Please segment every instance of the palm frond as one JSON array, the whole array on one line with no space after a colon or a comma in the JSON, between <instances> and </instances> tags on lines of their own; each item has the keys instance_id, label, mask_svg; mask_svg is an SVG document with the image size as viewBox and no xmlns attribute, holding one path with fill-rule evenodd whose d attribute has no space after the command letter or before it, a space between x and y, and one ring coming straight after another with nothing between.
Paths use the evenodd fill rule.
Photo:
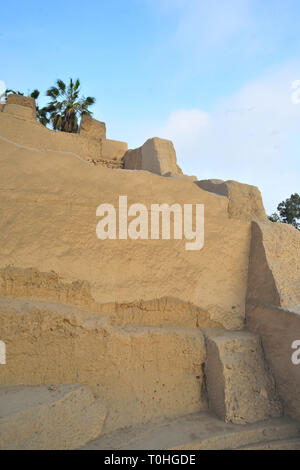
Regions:
<instances>
[{"instance_id":1,"label":"palm frond","mask_svg":"<svg viewBox=\"0 0 300 470\"><path fill-rule=\"evenodd\" d=\"M77 91L79 89L80 85L80 81L81 80L77 79L74 86L74 91Z\"/></svg>"},{"instance_id":2,"label":"palm frond","mask_svg":"<svg viewBox=\"0 0 300 470\"><path fill-rule=\"evenodd\" d=\"M35 99L35 100L39 97L40 93L38 89L35 89L30 95L30 97Z\"/></svg>"},{"instance_id":3,"label":"palm frond","mask_svg":"<svg viewBox=\"0 0 300 470\"><path fill-rule=\"evenodd\" d=\"M86 106L90 106L95 104L96 100L94 97L87 97L85 100L85 104Z\"/></svg>"},{"instance_id":4,"label":"palm frond","mask_svg":"<svg viewBox=\"0 0 300 470\"><path fill-rule=\"evenodd\" d=\"M78 118L84 114L91 115L92 113L88 108L96 102L95 98L91 97L83 98L85 97L80 97L80 80L78 79L74 82L72 78L70 78L69 82L66 83L61 80L56 81L56 86L51 87L46 93L51 99L46 108L51 122L54 129L66 132L74 133L78 132Z\"/></svg>"},{"instance_id":5,"label":"palm frond","mask_svg":"<svg viewBox=\"0 0 300 470\"><path fill-rule=\"evenodd\" d=\"M59 79L58 78L56 82L58 87L60 91L64 94L66 89L66 84L62 81L64 80Z\"/></svg>"},{"instance_id":6,"label":"palm frond","mask_svg":"<svg viewBox=\"0 0 300 470\"><path fill-rule=\"evenodd\" d=\"M46 95L47 96L51 98L56 99L59 95L59 91L57 87L53 86L47 90Z\"/></svg>"}]
</instances>

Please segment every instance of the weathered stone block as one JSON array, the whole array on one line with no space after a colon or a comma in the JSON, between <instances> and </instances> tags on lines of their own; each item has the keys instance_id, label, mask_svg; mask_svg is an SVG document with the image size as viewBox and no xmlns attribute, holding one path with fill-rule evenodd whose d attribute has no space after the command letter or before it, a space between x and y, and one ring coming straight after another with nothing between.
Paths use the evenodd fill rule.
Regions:
<instances>
[{"instance_id":1,"label":"weathered stone block","mask_svg":"<svg viewBox=\"0 0 300 470\"><path fill-rule=\"evenodd\" d=\"M124 142L114 140L106 139L102 141L102 158L106 160L114 160L119 161L122 159L128 148L128 144Z\"/></svg>"},{"instance_id":2,"label":"weathered stone block","mask_svg":"<svg viewBox=\"0 0 300 470\"><path fill-rule=\"evenodd\" d=\"M168 140L162 139L156 137L147 140L143 145L143 146L133 150L129 150L124 157L124 168L134 170L143 170L162 175L171 176L181 174L183 173L177 164L176 153L172 142Z\"/></svg>"},{"instance_id":3,"label":"weathered stone block","mask_svg":"<svg viewBox=\"0 0 300 470\"><path fill-rule=\"evenodd\" d=\"M0 406L1 410L0 425L0 449L29 450L57 449L62 450L75 448L96 437L101 433L107 412L105 406L101 400L95 400L89 387L85 385L71 384L50 386L44 385L29 387L20 386L0 388Z\"/></svg>"},{"instance_id":4,"label":"weathered stone block","mask_svg":"<svg viewBox=\"0 0 300 470\"><path fill-rule=\"evenodd\" d=\"M213 180L206 180L196 181L195 184L204 190L227 197L229 199L228 212L231 217L242 219L255 220L266 220L266 215L262 200L261 193L257 187L230 180L226 181L211 179Z\"/></svg>"},{"instance_id":5,"label":"weathered stone block","mask_svg":"<svg viewBox=\"0 0 300 470\"><path fill-rule=\"evenodd\" d=\"M252 222L252 232L247 300L288 308L294 310L300 305L300 232L290 225L266 221L258 223Z\"/></svg>"},{"instance_id":6,"label":"weathered stone block","mask_svg":"<svg viewBox=\"0 0 300 470\"><path fill-rule=\"evenodd\" d=\"M237 424L244 424L254 422L272 417L277 417L281 415L281 405L276 394L274 380L266 366L259 336L244 331L238 332L232 332L217 330L206 332L207 358L206 373L209 407L222 419L226 422L231 422Z\"/></svg>"},{"instance_id":7,"label":"weathered stone block","mask_svg":"<svg viewBox=\"0 0 300 470\"><path fill-rule=\"evenodd\" d=\"M35 101L33 98L15 94L9 94L6 100L6 103L3 109L4 113L12 114L12 115L22 119L36 121L36 108Z\"/></svg>"},{"instance_id":8,"label":"weathered stone block","mask_svg":"<svg viewBox=\"0 0 300 470\"><path fill-rule=\"evenodd\" d=\"M83 115L81 119L80 130L80 134L85 137L92 139L105 139L106 137L106 126L104 122L101 122L87 115Z\"/></svg>"},{"instance_id":9,"label":"weathered stone block","mask_svg":"<svg viewBox=\"0 0 300 470\"><path fill-rule=\"evenodd\" d=\"M31 108L34 113L36 112L36 107L34 98L28 97L22 95L14 94L9 94L7 97L6 101L6 105L12 105L12 104L21 106Z\"/></svg>"},{"instance_id":10,"label":"weathered stone block","mask_svg":"<svg viewBox=\"0 0 300 470\"><path fill-rule=\"evenodd\" d=\"M21 106L16 104L8 104L4 106L3 112L11 115L20 119L31 121L35 121L36 117L35 112L33 112L31 108L25 106Z\"/></svg>"}]
</instances>

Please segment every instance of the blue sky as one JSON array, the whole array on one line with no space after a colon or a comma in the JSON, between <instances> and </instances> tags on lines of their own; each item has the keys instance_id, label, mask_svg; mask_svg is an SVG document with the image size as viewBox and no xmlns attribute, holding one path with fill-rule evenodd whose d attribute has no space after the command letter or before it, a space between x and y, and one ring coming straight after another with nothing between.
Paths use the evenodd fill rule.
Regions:
<instances>
[{"instance_id":1,"label":"blue sky","mask_svg":"<svg viewBox=\"0 0 300 470\"><path fill-rule=\"evenodd\" d=\"M34 1L12 1L1 7L1 79L11 88L26 91L38 88L43 92L58 78L80 77L84 94L95 96L94 117L107 123L108 138L128 141L130 149L140 145L148 138L154 136L169 138L174 142L179 162L185 173L196 175L200 179L210 178L231 179L260 186L268 213L273 212L279 202L294 192L300 192L300 106L291 102L291 82L300 79L300 0L160 0Z\"/></svg>"}]
</instances>

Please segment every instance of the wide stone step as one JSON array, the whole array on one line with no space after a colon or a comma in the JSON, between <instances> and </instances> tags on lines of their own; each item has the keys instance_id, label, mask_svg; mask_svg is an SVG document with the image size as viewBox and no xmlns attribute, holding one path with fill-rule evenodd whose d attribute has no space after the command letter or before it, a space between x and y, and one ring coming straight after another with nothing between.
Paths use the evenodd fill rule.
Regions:
<instances>
[{"instance_id":1,"label":"wide stone step","mask_svg":"<svg viewBox=\"0 0 300 470\"><path fill-rule=\"evenodd\" d=\"M223 421L238 424L245 424L281 416L282 412L282 407L276 392L275 382L265 360L260 338L258 335L245 331L229 331L213 329L215 330L206 330L207 359L206 364L206 380L209 404L209 408Z\"/></svg>"},{"instance_id":2,"label":"wide stone step","mask_svg":"<svg viewBox=\"0 0 300 470\"><path fill-rule=\"evenodd\" d=\"M300 438L293 438L289 439L285 439L273 441L265 442L258 443L247 446L240 447L239 450L300 450Z\"/></svg>"},{"instance_id":3,"label":"wide stone step","mask_svg":"<svg viewBox=\"0 0 300 470\"><path fill-rule=\"evenodd\" d=\"M213 415L207 412L201 412L196 414L184 416L157 424L151 424L125 429L101 436L82 447L83 449L100 450L162 450L175 449L182 450L213 449L217 450L224 449L234 449L259 443L265 443L282 439L300 438L300 424L286 418L277 418L251 424L239 425L223 422Z\"/></svg>"},{"instance_id":4,"label":"wide stone step","mask_svg":"<svg viewBox=\"0 0 300 470\"><path fill-rule=\"evenodd\" d=\"M88 386L75 384L50 386L46 385L4 387L0 387L0 449L72 449L84 444L101 433L106 415L106 408L100 400L96 400Z\"/></svg>"},{"instance_id":5,"label":"wide stone step","mask_svg":"<svg viewBox=\"0 0 300 470\"><path fill-rule=\"evenodd\" d=\"M125 426L135 426L145 422L197 412L207 407L203 378L203 367L206 358L204 336L200 328L166 325L168 326L110 325L108 314L101 314L61 304L23 299L0 299L1 338L6 344L6 365L0 366L0 385L10 386L22 383L79 383L89 385L95 396L100 396L110 409L105 424L105 431L110 432Z\"/></svg>"}]
</instances>

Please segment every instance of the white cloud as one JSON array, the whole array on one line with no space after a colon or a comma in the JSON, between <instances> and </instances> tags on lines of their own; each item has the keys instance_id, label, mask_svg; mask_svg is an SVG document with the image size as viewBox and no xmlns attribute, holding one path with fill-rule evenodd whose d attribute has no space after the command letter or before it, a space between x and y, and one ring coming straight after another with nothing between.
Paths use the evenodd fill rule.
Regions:
<instances>
[{"instance_id":1,"label":"white cloud","mask_svg":"<svg viewBox=\"0 0 300 470\"><path fill-rule=\"evenodd\" d=\"M243 55L251 53L256 55L274 53L278 53L278 47L287 37L293 37L294 42L298 41L298 0L287 0L283 2L279 0L272 0L272 6L267 2L258 0L148 0L149 4L162 16L175 17L175 26L170 41L177 49L182 49L189 55L200 57L218 49L224 50L230 44L229 54L238 49Z\"/></svg>"},{"instance_id":2,"label":"white cloud","mask_svg":"<svg viewBox=\"0 0 300 470\"><path fill-rule=\"evenodd\" d=\"M210 117L208 113L197 109L193 109L191 110L178 110L171 113L164 127L160 132L161 137L166 136L171 140L176 141L177 148L181 151L184 151L187 155L194 152L195 148L195 144L199 139L202 134L206 132L210 124Z\"/></svg>"},{"instance_id":3,"label":"white cloud","mask_svg":"<svg viewBox=\"0 0 300 470\"><path fill-rule=\"evenodd\" d=\"M272 212L280 201L294 192L300 192L300 106L292 103L292 82L300 77L300 63L294 63L268 73L259 79L248 84L231 96L217 102L210 113L197 109L172 111L165 124L156 130L155 134L173 140L177 153L179 163L187 174L195 174L201 179L210 178L233 179L259 186L262 191L267 212Z\"/></svg>"},{"instance_id":4,"label":"white cloud","mask_svg":"<svg viewBox=\"0 0 300 470\"><path fill-rule=\"evenodd\" d=\"M187 44L191 47L197 48L200 46L205 48L216 47L220 45L237 34L250 27L251 21L251 14L248 0L227 0L225 3L218 0L211 0L208 2L199 2L199 0L190 0L187 2L181 2L180 6L182 9L178 26L175 36L178 42L183 42L184 48Z\"/></svg>"}]
</instances>

